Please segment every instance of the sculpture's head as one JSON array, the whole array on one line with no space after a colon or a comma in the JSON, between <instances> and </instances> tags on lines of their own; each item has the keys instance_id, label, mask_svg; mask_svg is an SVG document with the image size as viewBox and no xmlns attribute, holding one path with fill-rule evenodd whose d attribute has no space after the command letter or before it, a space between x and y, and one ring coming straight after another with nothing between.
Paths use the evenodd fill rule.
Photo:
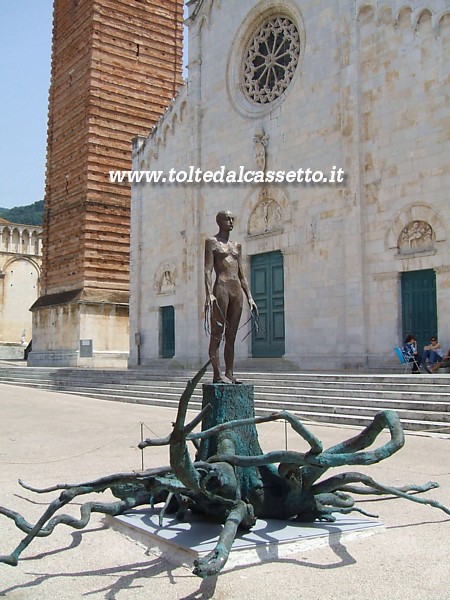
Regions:
<instances>
[{"instance_id":1,"label":"sculpture's head","mask_svg":"<svg viewBox=\"0 0 450 600\"><path fill-rule=\"evenodd\" d=\"M220 229L225 229L229 231L233 230L234 222L235 218L231 211L219 211L216 216L216 222Z\"/></svg>"}]
</instances>

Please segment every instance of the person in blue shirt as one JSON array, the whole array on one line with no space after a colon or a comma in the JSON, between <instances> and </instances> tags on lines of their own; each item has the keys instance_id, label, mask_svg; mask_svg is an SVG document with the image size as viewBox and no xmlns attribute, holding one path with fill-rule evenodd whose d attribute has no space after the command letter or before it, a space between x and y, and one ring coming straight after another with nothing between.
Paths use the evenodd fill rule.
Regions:
<instances>
[{"instance_id":1,"label":"person in blue shirt","mask_svg":"<svg viewBox=\"0 0 450 600\"><path fill-rule=\"evenodd\" d=\"M422 355L418 352L417 343L413 335L410 334L406 336L402 350L404 357L407 362L413 362L412 373L420 373L420 367L422 360Z\"/></svg>"}]
</instances>

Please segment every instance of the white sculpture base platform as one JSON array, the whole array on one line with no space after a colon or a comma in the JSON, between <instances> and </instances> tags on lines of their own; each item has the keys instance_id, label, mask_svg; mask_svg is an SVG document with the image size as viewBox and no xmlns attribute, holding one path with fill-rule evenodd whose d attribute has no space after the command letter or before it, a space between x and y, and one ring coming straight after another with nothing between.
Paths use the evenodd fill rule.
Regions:
<instances>
[{"instance_id":1,"label":"white sculpture base platform","mask_svg":"<svg viewBox=\"0 0 450 600\"><path fill-rule=\"evenodd\" d=\"M306 551L325 546L331 546L384 531L384 525L379 522L338 514L334 523L317 522L311 523L299 523L291 521L267 520L259 519L252 530L239 532L224 570L239 566L255 564L287 557L295 553ZM159 508L153 509L136 509L117 517L106 517L106 524L127 537L168 560L171 564L192 566L195 559L206 555L215 548L222 526L215 522L188 512L185 521L177 521L173 514L163 518L163 527L159 526Z\"/></svg>"}]
</instances>

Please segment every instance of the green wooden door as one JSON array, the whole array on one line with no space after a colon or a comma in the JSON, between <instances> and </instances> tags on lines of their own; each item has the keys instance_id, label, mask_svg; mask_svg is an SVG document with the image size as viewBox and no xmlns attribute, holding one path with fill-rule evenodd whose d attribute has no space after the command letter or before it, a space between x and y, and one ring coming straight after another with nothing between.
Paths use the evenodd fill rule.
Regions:
<instances>
[{"instance_id":1,"label":"green wooden door","mask_svg":"<svg viewBox=\"0 0 450 600\"><path fill-rule=\"evenodd\" d=\"M175 323L174 306L166 306L161 308L161 354L162 358L172 358L175 354Z\"/></svg>"},{"instance_id":2,"label":"green wooden door","mask_svg":"<svg viewBox=\"0 0 450 600\"><path fill-rule=\"evenodd\" d=\"M253 297L258 307L259 312L260 326L258 331L253 331L252 338L252 356L257 358L268 357L280 357L284 355L285 351L284 293L284 275L283 254L279 251L256 255L251 257L251 288Z\"/></svg>"},{"instance_id":3,"label":"green wooden door","mask_svg":"<svg viewBox=\"0 0 450 600\"><path fill-rule=\"evenodd\" d=\"M402 274L401 282L402 298L402 311L403 339L410 333L414 335L418 343L419 350L422 350L424 345L428 344L431 336L438 334L437 325L436 279L434 269L406 272Z\"/></svg>"}]
</instances>

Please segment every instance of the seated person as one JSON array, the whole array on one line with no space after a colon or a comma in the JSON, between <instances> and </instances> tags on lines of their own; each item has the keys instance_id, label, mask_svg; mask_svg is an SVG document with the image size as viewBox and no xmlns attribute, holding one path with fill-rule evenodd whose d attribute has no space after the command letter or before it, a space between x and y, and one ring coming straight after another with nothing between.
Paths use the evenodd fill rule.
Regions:
<instances>
[{"instance_id":1,"label":"seated person","mask_svg":"<svg viewBox=\"0 0 450 600\"><path fill-rule=\"evenodd\" d=\"M417 342L413 335L409 334L405 339L404 344L402 348L402 352L407 362L413 362L412 373L420 373L420 365L422 360L422 356L418 353L417 346Z\"/></svg>"},{"instance_id":2,"label":"seated person","mask_svg":"<svg viewBox=\"0 0 450 600\"><path fill-rule=\"evenodd\" d=\"M432 368L435 363L442 361L443 353L441 346L438 341L436 336L432 336L430 341L431 343L424 347L424 352L422 356L423 361L423 365L426 366L427 358Z\"/></svg>"},{"instance_id":3,"label":"seated person","mask_svg":"<svg viewBox=\"0 0 450 600\"><path fill-rule=\"evenodd\" d=\"M431 372L435 373L436 372L441 368L450 368L450 349L449 349L445 357L442 358L440 362L436 362L431 368Z\"/></svg>"}]
</instances>

